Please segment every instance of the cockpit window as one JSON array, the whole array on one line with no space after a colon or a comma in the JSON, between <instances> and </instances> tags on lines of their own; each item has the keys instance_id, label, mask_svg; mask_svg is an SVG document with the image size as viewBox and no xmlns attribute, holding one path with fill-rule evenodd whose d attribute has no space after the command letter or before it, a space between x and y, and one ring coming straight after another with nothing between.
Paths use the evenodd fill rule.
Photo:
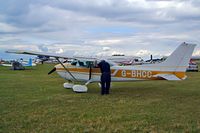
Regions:
<instances>
[{"instance_id":1,"label":"cockpit window","mask_svg":"<svg viewBox=\"0 0 200 133\"><path fill-rule=\"evenodd\" d=\"M86 61L75 60L71 62L71 65L79 67L88 67L88 65Z\"/></svg>"},{"instance_id":2,"label":"cockpit window","mask_svg":"<svg viewBox=\"0 0 200 133\"><path fill-rule=\"evenodd\" d=\"M85 67L83 66L85 66L84 62L78 61L79 66Z\"/></svg>"},{"instance_id":3,"label":"cockpit window","mask_svg":"<svg viewBox=\"0 0 200 133\"><path fill-rule=\"evenodd\" d=\"M93 61L86 61L80 60L82 61L78 60L73 60L71 63L71 65L79 67L82 67L91 68L89 67L93 68L97 68L98 67L97 62Z\"/></svg>"},{"instance_id":4,"label":"cockpit window","mask_svg":"<svg viewBox=\"0 0 200 133\"><path fill-rule=\"evenodd\" d=\"M77 63L77 61L73 61L72 60L71 65L76 65Z\"/></svg>"},{"instance_id":5,"label":"cockpit window","mask_svg":"<svg viewBox=\"0 0 200 133\"><path fill-rule=\"evenodd\" d=\"M80 60L82 61L78 60L73 60L71 63L71 65L79 67L82 67L91 68L89 67L94 68L98 68L98 62L96 61L86 61ZM109 66L113 66L114 64L110 62L107 62L111 65Z\"/></svg>"}]
</instances>

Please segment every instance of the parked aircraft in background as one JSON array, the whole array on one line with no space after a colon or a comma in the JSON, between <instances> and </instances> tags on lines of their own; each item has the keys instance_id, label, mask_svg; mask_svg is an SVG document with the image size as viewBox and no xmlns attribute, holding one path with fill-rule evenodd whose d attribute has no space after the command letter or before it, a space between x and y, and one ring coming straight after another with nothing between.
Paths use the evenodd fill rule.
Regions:
<instances>
[{"instance_id":1,"label":"parked aircraft in background","mask_svg":"<svg viewBox=\"0 0 200 133\"><path fill-rule=\"evenodd\" d=\"M198 71L198 66L196 62L192 61L192 58L189 63L189 65L187 69L187 71L199 72Z\"/></svg>"},{"instance_id":2,"label":"parked aircraft in background","mask_svg":"<svg viewBox=\"0 0 200 133\"><path fill-rule=\"evenodd\" d=\"M111 81L114 82L141 81L142 80L183 80L187 77L185 72L187 67L188 67L188 63L194 50L195 44L191 44L183 42L164 62L153 64L146 64L126 66L120 66L108 60L106 60L110 63L111 69ZM65 57L61 56L42 53L37 52L19 51L6 51L9 53L23 54L36 55L40 55L52 57L56 58L60 64L56 65L55 66L48 74L50 74L55 71L63 78L67 80L69 82L65 83L64 82L64 87L69 88L73 88L74 91L79 92L86 92L87 90L87 86L89 83L96 82L100 82L100 77L101 73L100 70L96 64L102 59L95 58L77 57ZM62 63L58 58L74 59L75 60L70 63ZM84 83L84 85L76 85L74 84L78 82Z\"/></svg>"},{"instance_id":3,"label":"parked aircraft in background","mask_svg":"<svg viewBox=\"0 0 200 133\"><path fill-rule=\"evenodd\" d=\"M17 62L19 62L22 66L27 67L37 66L36 65L36 63L33 63L32 59L31 58L27 61L25 61L22 59L18 60ZM12 61L9 63L2 63L1 66L5 66L10 67L12 66L12 62L16 62L16 61Z\"/></svg>"}]
</instances>

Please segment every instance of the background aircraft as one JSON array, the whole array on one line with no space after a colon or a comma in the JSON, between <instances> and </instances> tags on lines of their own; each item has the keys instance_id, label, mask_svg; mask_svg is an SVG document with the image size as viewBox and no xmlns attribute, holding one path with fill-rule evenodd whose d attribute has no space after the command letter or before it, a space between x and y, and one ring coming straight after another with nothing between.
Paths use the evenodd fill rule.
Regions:
<instances>
[{"instance_id":1,"label":"background aircraft","mask_svg":"<svg viewBox=\"0 0 200 133\"><path fill-rule=\"evenodd\" d=\"M37 64L32 62L34 61L30 58L28 61L23 61L25 60L21 59L17 61L11 61L11 63L2 63L1 66L5 66L12 67L13 66L13 62L19 62L22 66L27 67L37 66L35 65Z\"/></svg>"}]
</instances>

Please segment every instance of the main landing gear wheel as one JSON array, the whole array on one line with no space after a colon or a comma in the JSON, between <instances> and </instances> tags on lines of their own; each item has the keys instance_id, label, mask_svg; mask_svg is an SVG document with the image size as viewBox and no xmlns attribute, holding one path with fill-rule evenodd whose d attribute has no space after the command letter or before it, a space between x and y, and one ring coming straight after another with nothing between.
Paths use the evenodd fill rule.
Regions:
<instances>
[{"instance_id":1,"label":"main landing gear wheel","mask_svg":"<svg viewBox=\"0 0 200 133\"><path fill-rule=\"evenodd\" d=\"M73 88L74 84L72 83L65 83L63 84L64 88L71 89Z\"/></svg>"},{"instance_id":2,"label":"main landing gear wheel","mask_svg":"<svg viewBox=\"0 0 200 133\"><path fill-rule=\"evenodd\" d=\"M88 89L87 86L83 85L74 85L73 87L73 91L79 93L83 93L87 92Z\"/></svg>"}]
</instances>

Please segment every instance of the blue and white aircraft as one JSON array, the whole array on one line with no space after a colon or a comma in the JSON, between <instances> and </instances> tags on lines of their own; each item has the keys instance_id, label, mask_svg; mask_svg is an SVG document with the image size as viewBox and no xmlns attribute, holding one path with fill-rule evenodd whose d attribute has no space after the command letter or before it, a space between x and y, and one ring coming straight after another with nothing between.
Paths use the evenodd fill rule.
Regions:
<instances>
[{"instance_id":1,"label":"blue and white aircraft","mask_svg":"<svg viewBox=\"0 0 200 133\"><path fill-rule=\"evenodd\" d=\"M32 59L31 58L27 61L23 61L21 58L18 62L22 64L22 66L27 67L37 66L36 65L36 63L33 63ZM1 64L1 66L6 66L11 67L12 65L12 63L8 63L10 64Z\"/></svg>"}]
</instances>

